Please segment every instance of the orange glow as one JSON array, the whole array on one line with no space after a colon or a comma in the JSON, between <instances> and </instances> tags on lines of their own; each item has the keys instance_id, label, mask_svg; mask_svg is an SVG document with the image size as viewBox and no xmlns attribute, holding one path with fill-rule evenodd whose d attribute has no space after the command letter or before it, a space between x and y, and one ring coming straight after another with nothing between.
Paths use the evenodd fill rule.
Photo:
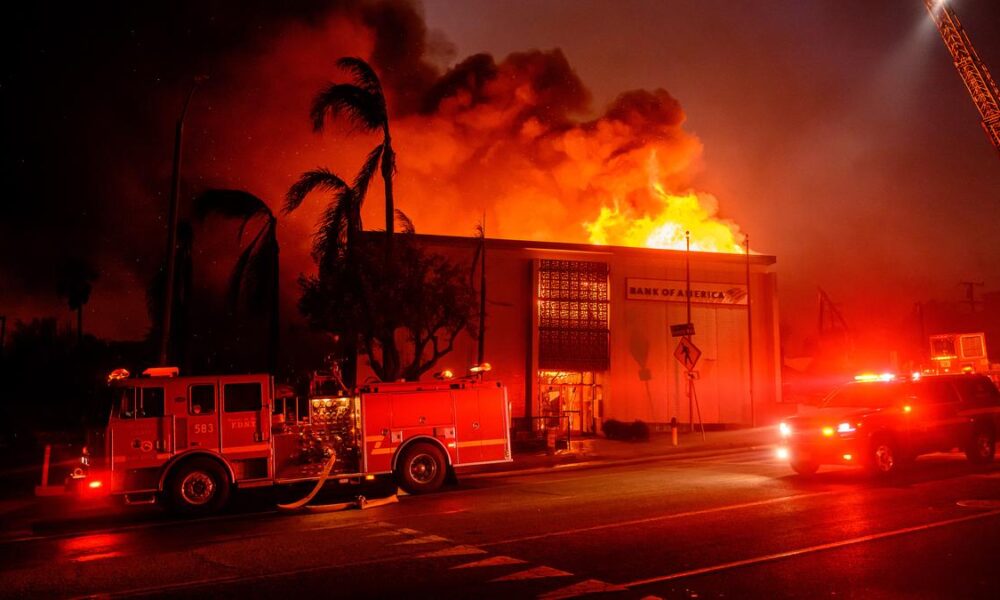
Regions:
<instances>
[{"instance_id":1,"label":"orange glow","mask_svg":"<svg viewBox=\"0 0 1000 600\"><path fill-rule=\"evenodd\" d=\"M737 224L717 218L718 207L716 199L712 195L691 191L681 194L668 193L656 176L657 166L655 150L647 163L647 170L650 174L649 192L654 210L652 215L629 204L625 209L616 197L611 207L603 205L593 221L584 223L591 244L686 250L685 232L690 232L690 249L694 251L728 253L743 253L742 238Z\"/></svg>"},{"instance_id":2,"label":"orange glow","mask_svg":"<svg viewBox=\"0 0 1000 600\"><path fill-rule=\"evenodd\" d=\"M851 454L845 454L844 453L843 458L845 461L851 461L853 457L852 456Z\"/></svg>"},{"instance_id":3,"label":"orange glow","mask_svg":"<svg viewBox=\"0 0 1000 600\"><path fill-rule=\"evenodd\" d=\"M790 454L788 449L784 447L779 447L776 451L776 458L783 460L787 460Z\"/></svg>"},{"instance_id":4,"label":"orange glow","mask_svg":"<svg viewBox=\"0 0 1000 600\"><path fill-rule=\"evenodd\" d=\"M832 427L823 427L822 430L822 435L826 437L831 437L835 434L835 429Z\"/></svg>"},{"instance_id":5,"label":"orange glow","mask_svg":"<svg viewBox=\"0 0 1000 600\"><path fill-rule=\"evenodd\" d=\"M101 487L102 487L103 483L99 480L95 480L88 483L88 487L91 489L97 489Z\"/></svg>"},{"instance_id":6,"label":"orange glow","mask_svg":"<svg viewBox=\"0 0 1000 600\"><path fill-rule=\"evenodd\" d=\"M903 411L906 413L910 413L912 411L912 407L909 405L907 405L903 407Z\"/></svg>"}]
</instances>

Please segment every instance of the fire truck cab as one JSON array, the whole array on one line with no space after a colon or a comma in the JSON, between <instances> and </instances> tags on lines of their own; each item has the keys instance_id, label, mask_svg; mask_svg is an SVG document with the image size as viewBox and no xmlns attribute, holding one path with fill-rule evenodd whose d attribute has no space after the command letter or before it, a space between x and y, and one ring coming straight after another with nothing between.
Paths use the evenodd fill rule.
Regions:
<instances>
[{"instance_id":1,"label":"fire truck cab","mask_svg":"<svg viewBox=\"0 0 1000 600\"><path fill-rule=\"evenodd\" d=\"M511 460L506 388L499 382L469 378L449 381L373 384L351 393L328 393L316 388L307 398L276 398L271 375L179 376L176 368L149 369L139 379L117 370L110 378L113 407L104 436L103 452L85 450L81 465L67 483L79 491L100 491L123 497L126 503L162 502L182 513L209 513L224 507L232 489L331 479L340 483L353 483L379 476L393 476L405 490L416 493L438 490L455 467Z\"/></svg>"}]
</instances>

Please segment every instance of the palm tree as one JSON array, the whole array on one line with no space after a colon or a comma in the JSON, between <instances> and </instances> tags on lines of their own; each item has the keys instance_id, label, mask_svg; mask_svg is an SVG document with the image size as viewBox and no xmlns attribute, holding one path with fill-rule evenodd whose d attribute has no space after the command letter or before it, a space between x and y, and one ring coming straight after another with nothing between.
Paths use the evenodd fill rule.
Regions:
<instances>
[{"instance_id":1,"label":"palm tree","mask_svg":"<svg viewBox=\"0 0 1000 600\"><path fill-rule=\"evenodd\" d=\"M88 303L93 282L98 279L98 273L85 261L78 259L72 259L63 264L60 270L57 285L57 294L66 300L70 309L77 311L77 326L78 344L83 342L83 307Z\"/></svg>"},{"instance_id":2,"label":"palm tree","mask_svg":"<svg viewBox=\"0 0 1000 600\"><path fill-rule=\"evenodd\" d=\"M332 119L343 113L355 127L366 132L382 131L383 141L369 156L369 160L377 154L385 192L386 264L387 268L391 259L395 209L394 204L392 178L395 172L395 154L392 147L386 102L378 76L367 62L357 57L342 57L337 62L337 66L353 74L353 83L332 84L319 92L314 100L310 113L315 131L322 131L328 117ZM363 202L363 193L357 202Z\"/></svg>"},{"instance_id":3,"label":"palm tree","mask_svg":"<svg viewBox=\"0 0 1000 600\"><path fill-rule=\"evenodd\" d=\"M245 295L249 306L256 311L262 311L265 307L269 308L269 339L267 356L268 370L275 374L278 366L279 322L279 247L276 235L277 219L264 201L246 191L226 189L214 189L204 193L196 200L195 215L200 220L215 215L241 220L237 241L242 243L247 229L252 221L260 221L261 225L240 254L230 276L227 291L227 303L235 312L241 297Z\"/></svg>"}]
</instances>

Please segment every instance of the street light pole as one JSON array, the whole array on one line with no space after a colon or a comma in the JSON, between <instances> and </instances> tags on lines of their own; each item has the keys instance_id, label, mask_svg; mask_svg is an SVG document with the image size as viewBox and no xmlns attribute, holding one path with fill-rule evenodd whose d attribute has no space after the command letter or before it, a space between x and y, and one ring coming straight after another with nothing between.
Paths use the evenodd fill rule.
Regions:
<instances>
[{"instance_id":1,"label":"street light pole","mask_svg":"<svg viewBox=\"0 0 1000 600\"><path fill-rule=\"evenodd\" d=\"M181 159L182 153L183 124L192 98L198 86L208 78L207 76L196 76L193 81L176 124L170 200L168 214L168 232L166 253L167 259L163 314L161 324L161 335L159 355L159 364L164 367L167 363L173 304L175 272L176 266L176 247Z\"/></svg>"},{"instance_id":2,"label":"street light pole","mask_svg":"<svg viewBox=\"0 0 1000 600\"><path fill-rule=\"evenodd\" d=\"M685 259L686 275L686 299L687 327L691 328L691 291L690 287L691 283L690 266L690 231L685 231L686 249ZM694 404L693 385L693 380L691 376L691 372L687 370L687 393L689 405L689 432L693 433Z\"/></svg>"}]
</instances>

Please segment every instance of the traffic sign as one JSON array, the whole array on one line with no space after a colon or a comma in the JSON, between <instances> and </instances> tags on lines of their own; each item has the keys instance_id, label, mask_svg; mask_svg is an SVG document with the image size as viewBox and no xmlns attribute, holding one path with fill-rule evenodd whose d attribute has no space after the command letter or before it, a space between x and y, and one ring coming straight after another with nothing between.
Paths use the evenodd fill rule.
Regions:
<instances>
[{"instance_id":1,"label":"traffic sign","mask_svg":"<svg viewBox=\"0 0 1000 600\"><path fill-rule=\"evenodd\" d=\"M675 358L689 371L692 371L700 358L701 352L694 344L689 337L685 336L681 338L674 353Z\"/></svg>"},{"instance_id":2,"label":"traffic sign","mask_svg":"<svg viewBox=\"0 0 1000 600\"><path fill-rule=\"evenodd\" d=\"M684 323L672 325L670 327L672 337L678 337L691 336L695 334L694 326L693 323Z\"/></svg>"}]
</instances>

